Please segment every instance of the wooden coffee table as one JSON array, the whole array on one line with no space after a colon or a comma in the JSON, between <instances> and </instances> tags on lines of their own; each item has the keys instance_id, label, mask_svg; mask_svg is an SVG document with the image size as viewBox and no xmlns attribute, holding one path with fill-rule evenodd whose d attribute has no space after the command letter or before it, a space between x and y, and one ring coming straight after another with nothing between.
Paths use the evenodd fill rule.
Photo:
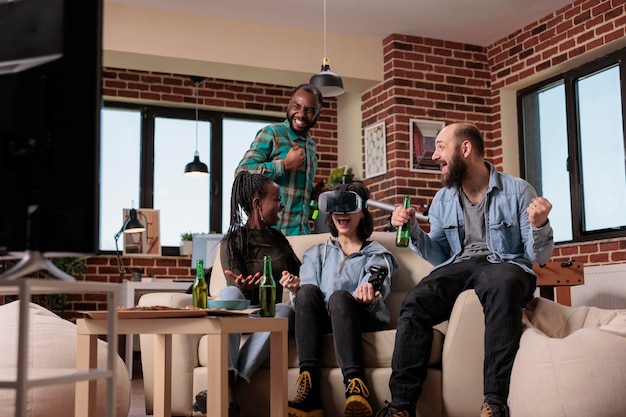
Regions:
<instances>
[{"instance_id":1,"label":"wooden coffee table","mask_svg":"<svg viewBox=\"0 0 626 417\"><path fill-rule=\"evenodd\" d=\"M270 332L270 384L272 388L272 395L270 399L270 417L287 417L287 342L288 322L287 318L253 318L246 316L211 316L195 318L148 318L118 319L117 334L155 334L154 373L154 417L171 417L172 334L206 334L208 338L207 416L228 416L228 333ZM77 320L77 371L97 368L97 335L106 334L107 321L87 318ZM96 380L76 382L75 417L95 416Z\"/></svg>"}]
</instances>

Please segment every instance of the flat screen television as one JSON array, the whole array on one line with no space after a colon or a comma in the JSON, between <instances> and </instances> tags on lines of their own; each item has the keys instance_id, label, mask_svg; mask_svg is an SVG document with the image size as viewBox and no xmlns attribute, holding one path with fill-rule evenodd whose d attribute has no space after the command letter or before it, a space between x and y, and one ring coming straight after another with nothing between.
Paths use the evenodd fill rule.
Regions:
<instances>
[{"instance_id":1,"label":"flat screen television","mask_svg":"<svg viewBox=\"0 0 626 417\"><path fill-rule=\"evenodd\" d=\"M101 90L102 20L102 0L19 0L0 4L0 257L20 257L32 251L47 257L97 253L98 243L99 153Z\"/></svg>"}]
</instances>

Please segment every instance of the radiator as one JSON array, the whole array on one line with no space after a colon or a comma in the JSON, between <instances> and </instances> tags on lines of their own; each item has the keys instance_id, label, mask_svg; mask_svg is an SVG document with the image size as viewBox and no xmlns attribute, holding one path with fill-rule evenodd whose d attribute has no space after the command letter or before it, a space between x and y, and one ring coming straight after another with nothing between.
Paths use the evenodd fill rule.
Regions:
<instances>
[{"instance_id":1,"label":"radiator","mask_svg":"<svg viewBox=\"0 0 626 417\"><path fill-rule=\"evenodd\" d=\"M626 264L620 264L584 267L584 285L576 286L571 287L571 292L572 306L593 306L606 309L626 309Z\"/></svg>"}]
</instances>

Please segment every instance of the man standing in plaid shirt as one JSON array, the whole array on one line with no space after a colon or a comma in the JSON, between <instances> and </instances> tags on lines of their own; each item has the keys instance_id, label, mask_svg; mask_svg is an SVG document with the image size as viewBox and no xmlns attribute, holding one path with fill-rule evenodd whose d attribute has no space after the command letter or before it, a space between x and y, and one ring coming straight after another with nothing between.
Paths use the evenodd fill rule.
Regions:
<instances>
[{"instance_id":1,"label":"man standing in plaid shirt","mask_svg":"<svg viewBox=\"0 0 626 417\"><path fill-rule=\"evenodd\" d=\"M235 175L243 170L267 175L280 186L284 205L279 222L276 227L286 235L310 234L310 228L308 224L309 208L314 178L317 166L316 144L308 132L315 124L319 116L324 99L318 88L310 84L302 84L294 89L288 106L285 122L269 125L258 132L248 151L247 150L235 171Z\"/></svg>"}]
</instances>

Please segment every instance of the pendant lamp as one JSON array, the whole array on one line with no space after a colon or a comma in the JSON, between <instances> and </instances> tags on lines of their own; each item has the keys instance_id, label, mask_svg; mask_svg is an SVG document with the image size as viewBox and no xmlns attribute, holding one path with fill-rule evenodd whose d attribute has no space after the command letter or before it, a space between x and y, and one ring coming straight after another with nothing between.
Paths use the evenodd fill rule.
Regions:
<instances>
[{"instance_id":1,"label":"pendant lamp","mask_svg":"<svg viewBox=\"0 0 626 417\"><path fill-rule=\"evenodd\" d=\"M333 97L338 96L344 93L343 81L340 76L330 70L330 65L327 56L327 44L326 21L326 0L323 0L324 8L324 58L323 58L320 72L312 76L309 83L315 85L320 91L324 97Z\"/></svg>"},{"instance_id":2,"label":"pendant lamp","mask_svg":"<svg viewBox=\"0 0 626 417\"><path fill-rule=\"evenodd\" d=\"M204 79L203 77L191 76L191 80L195 86L196 108L196 128L195 139L196 143L193 161L189 163L185 166L184 174L186 175L201 176L209 174L208 168L206 164L201 162L199 157L198 146L198 126L199 122L198 111L198 89L199 85Z\"/></svg>"}]
</instances>

